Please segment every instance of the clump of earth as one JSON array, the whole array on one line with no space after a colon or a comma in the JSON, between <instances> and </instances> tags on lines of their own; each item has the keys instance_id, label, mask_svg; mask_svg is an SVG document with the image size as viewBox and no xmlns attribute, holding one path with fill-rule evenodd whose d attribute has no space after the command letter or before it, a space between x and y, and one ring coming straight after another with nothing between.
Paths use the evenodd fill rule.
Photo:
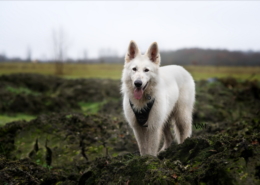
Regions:
<instances>
[{"instance_id":1,"label":"clump of earth","mask_svg":"<svg viewBox=\"0 0 260 185\"><path fill-rule=\"evenodd\" d=\"M21 120L8 123L0 128L0 184L49 184L66 184L70 185L77 184L209 184L260 184L260 83L255 80L240 81L230 78L196 81L196 100L193 119L193 135L182 144L178 145L174 143L165 151L161 153L157 157L149 156L140 156L134 136L123 116L119 80L97 79L79 79L73 80L35 74L14 74L0 76L0 114L10 116L20 114L34 115L36 118L29 121Z\"/></svg>"}]
</instances>

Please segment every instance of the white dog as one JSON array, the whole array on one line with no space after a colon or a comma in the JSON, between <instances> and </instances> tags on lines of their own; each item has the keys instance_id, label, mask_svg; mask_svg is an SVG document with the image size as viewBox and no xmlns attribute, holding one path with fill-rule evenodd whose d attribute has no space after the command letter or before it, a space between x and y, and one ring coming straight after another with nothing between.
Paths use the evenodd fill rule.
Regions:
<instances>
[{"instance_id":1,"label":"white dog","mask_svg":"<svg viewBox=\"0 0 260 185\"><path fill-rule=\"evenodd\" d=\"M192 114L195 97L195 84L193 78L185 69L180 66L172 65L164 67L160 67L160 56L157 43L153 43L144 55L141 54L135 42L131 40L125 59L125 63L122 76L123 107L126 119L133 130L136 138L141 155L149 154L155 156L158 154L159 147L162 136L164 137L164 143L161 151L169 147L173 140L173 136L171 132L171 124L174 124L175 137L178 143L182 143L186 138L191 136L192 130Z\"/></svg>"}]
</instances>

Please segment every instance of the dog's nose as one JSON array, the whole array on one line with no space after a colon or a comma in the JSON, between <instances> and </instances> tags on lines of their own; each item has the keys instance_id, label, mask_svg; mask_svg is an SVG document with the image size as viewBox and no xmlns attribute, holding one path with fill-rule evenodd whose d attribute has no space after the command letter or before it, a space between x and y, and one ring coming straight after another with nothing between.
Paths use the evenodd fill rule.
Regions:
<instances>
[{"instance_id":1,"label":"dog's nose","mask_svg":"<svg viewBox=\"0 0 260 185\"><path fill-rule=\"evenodd\" d=\"M142 85L142 81L140 80L136 80L134 83L136 87L141 87Z\"/></svg>"}]
</instances>

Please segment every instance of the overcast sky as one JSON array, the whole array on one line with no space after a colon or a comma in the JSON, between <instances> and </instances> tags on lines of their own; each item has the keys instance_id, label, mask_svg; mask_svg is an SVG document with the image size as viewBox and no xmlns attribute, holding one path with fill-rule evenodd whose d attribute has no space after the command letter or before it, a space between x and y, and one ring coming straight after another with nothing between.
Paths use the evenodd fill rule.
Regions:
<instances>
[{"instance_id":1,"label":"overcast sky","mask_svg":"<svg viewBox=\"0 0 260 185\"><path fill-rule=\"evenodd\" d=\"M0 54L4 54L9 57L16 57L26 58L29 47L32 51L32 59L41 58L49 59L53 57L53 31L63 30L67 44L67 56L75 58L82 58L86 49L89 58L97 57L101 49L105 50L109 49L117 53L119 56L124 55L130 40L135 40L143 53L144 53L152 42L157 41L161 50L171 50L195 47L217 49L242 50L247 51L247 50L260 51L260 1L167 1L127 1L123 2L117 1L48 1L0 1Z\"/></svg>"}]
</instances>

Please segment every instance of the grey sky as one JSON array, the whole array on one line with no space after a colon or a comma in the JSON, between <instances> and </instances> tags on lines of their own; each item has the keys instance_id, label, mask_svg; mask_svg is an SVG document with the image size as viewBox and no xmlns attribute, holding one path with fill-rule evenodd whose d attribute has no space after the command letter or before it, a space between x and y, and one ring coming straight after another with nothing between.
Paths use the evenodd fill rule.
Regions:
<instances>
[{"instance_id":1,"label":"grey sky","mask_svg":"<svg viewBox=\"0 0 260 185\"><path fill-rule=\"evenodd\" d=\"M48 59L53 57L52 31L62 28L67 36L68 45L67 56L75 58L82 58L84 50L88 50L88 57L97 57L100 49L105 49L109 48L116 51L119 56L124 54L130 40L135 40L143 53L153 41L157 41L161 50L166 50L195 47L218 49L243 50L260 50L260 1L168 1L129 1L125 2L115 1L109 1L105 2L99 1L34 1L0 1L0 53L3 53L10 57L16 56L25 58L29 46L32 51L32 57L37 58L44 57Z\"/></svg>"}]
</instances>

